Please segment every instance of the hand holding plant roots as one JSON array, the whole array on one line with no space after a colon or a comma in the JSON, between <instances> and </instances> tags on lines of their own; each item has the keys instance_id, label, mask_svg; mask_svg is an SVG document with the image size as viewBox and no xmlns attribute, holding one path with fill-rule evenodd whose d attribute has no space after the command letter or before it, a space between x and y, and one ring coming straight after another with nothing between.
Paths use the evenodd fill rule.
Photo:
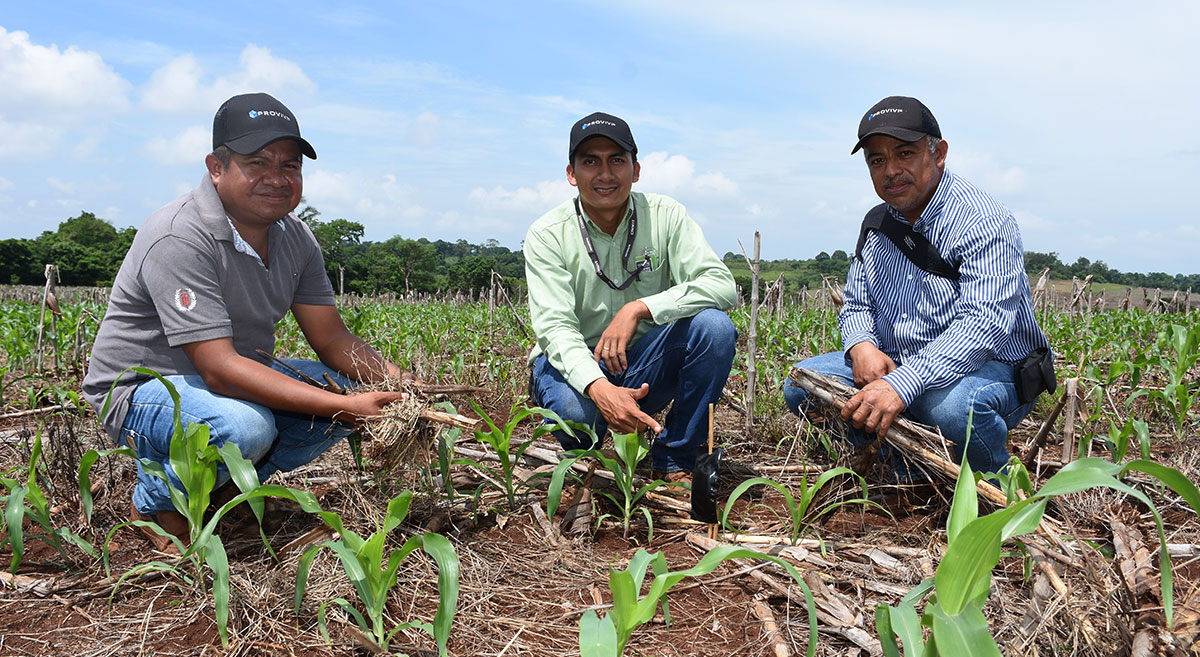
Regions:
<instances>
[{"instance_id":1,"label":"hand holding plant roots","mask_svg":"<svg viewBox=\"0 0 1200 657\"><path fill-rule=\"evenodd\" d=\"M385 406L380 416L364 418L358 422L359 433L366 442L365 454L373 462L386 470L411 465L425 466L430 463L435 452L437 430L433 424L445 425L474 430L480 421L459 415L440 411L430 408L430 396L471 392L487 392L482 388L467 386L450 386L423 384L411 379L390 378L380 383L355 387L355 392L378 390L403 391L408 393L406 397Z\"/></svg>"}]
</instances>

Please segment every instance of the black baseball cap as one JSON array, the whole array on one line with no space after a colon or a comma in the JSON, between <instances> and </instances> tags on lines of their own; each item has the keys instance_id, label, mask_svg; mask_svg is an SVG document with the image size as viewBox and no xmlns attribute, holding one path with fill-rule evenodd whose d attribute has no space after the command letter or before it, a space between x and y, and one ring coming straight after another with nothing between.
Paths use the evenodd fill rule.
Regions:
<instances>
[{"instance_id":1,"label":"black baseball cap","mask_svg":"<svg viewBox=\"0 0 1200 657\"><path fill-rule=\"evenodd\" d=\"M625 150L636 156L637 152L637 147L628 124L622 119L606 113L596 112L581 119L574 124L570 133L569 160L571 162L576 151L583 142L591 138L599 136L606 137Z\"/></svg>"},{"instance_id":2,"label":"black baseball cap","mask_svg":"<svg viewBox=\"0 0 1200 657\"><path fill-rule=\"evenodd\" d=\"M915 141L927 135L941 138L940 127L929 109L920 101L914 98L901 96L891 96L880 101L870 108L860 121L858 132L859 138L850 154L858 151L870 136L880 134L891 136L904 142Z\"/></svg>"},{"instance_id":3,"label":"black baseball cap","mask_svg":"<svg viewBox=\"0 0 1200 657\"><path fill-rule=\"evenodd\" d=\"M234 96L223 103L215 114L213 126L213 149L225 145L234 152L243 155L249 155L279 139L293 139L297 141L303 154L315 160L317 155L311 144L301 137L297 121L293 113L277 99L266 93L251 93Z\"/></svg>"}]
</instances>

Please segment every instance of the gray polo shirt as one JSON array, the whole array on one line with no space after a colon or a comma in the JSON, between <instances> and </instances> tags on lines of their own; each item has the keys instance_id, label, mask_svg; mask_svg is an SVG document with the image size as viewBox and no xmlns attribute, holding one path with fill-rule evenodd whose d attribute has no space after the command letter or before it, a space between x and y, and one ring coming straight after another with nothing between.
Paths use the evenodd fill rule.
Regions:
<instances>
[{"instance_id":1,"label":"gray polo shirt","mask_svg":"<svg viewBox=\"0 0 1200 657\"><path fill-rule=\"evenodd\" d=\"M255 350L274 351L274 328L293 304L334 305L334 297L318 244L308 226L291 214L269 229L268 269L255 257L236 250L234 232L207 173L199 186L154 213L140 228L116 276L107 312L98 332L83 385L84 398L100 413L111 388L112 401L101 419L106 431L117 441L135 387L149 377L132 372L121 374L128 367L141 366L165 375L198 374L181 345L232 336L236 351L243 356L266 362Z\"/></svg>"}]
</instances>

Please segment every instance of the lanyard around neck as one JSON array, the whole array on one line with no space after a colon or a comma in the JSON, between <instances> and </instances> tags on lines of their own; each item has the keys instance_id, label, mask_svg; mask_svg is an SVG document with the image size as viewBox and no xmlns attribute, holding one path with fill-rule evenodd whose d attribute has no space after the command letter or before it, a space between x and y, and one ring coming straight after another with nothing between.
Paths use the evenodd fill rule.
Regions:
<instances>
[{"instance_id":1,"label":"lanyard around neck","mask_svg":"<svg viewBox=\"0 0 1200 657\"><path fill-rule=\"evenodd\" d=\"M630 217L626 243L623 250L621 260L622 270L630 275L620 286L613 282L604 272L587 229L581 210L579 198L575 197L574 202L579 227L585 247L597 274L601 280L614 290L623 290L630 286L633 281L639 279L640 273L651 270L651 263L647 260L642 260L634 271L628 272L628 259L632 249L637 230L637 217L636 204L633 205L633 211Z\"/></svg>"}]
</instances>

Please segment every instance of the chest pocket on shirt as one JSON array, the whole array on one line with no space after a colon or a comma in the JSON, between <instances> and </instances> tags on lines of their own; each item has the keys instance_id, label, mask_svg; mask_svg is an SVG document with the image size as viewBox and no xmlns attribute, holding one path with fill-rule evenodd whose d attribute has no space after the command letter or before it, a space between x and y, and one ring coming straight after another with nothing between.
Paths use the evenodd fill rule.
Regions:
<instances>
[{"instance_id":1,"label":"chest pocket on shirt","mask_svg":"<svg viewBox=\"0 0 1200 657\"><path fill-rule=\"evenodd\" d=\"M639 297L650 296L666 289L671 286L669 263L662 252L658 251L650 254L649 259L654 269L642 272L637 280L631 286L637 293ZM638 263L642 262L645 257L645 252L640 249L631 254L631 260L636 254ZM634 262L630 262L630 269L634 268Z\"/></svg>"}]
</instances>

